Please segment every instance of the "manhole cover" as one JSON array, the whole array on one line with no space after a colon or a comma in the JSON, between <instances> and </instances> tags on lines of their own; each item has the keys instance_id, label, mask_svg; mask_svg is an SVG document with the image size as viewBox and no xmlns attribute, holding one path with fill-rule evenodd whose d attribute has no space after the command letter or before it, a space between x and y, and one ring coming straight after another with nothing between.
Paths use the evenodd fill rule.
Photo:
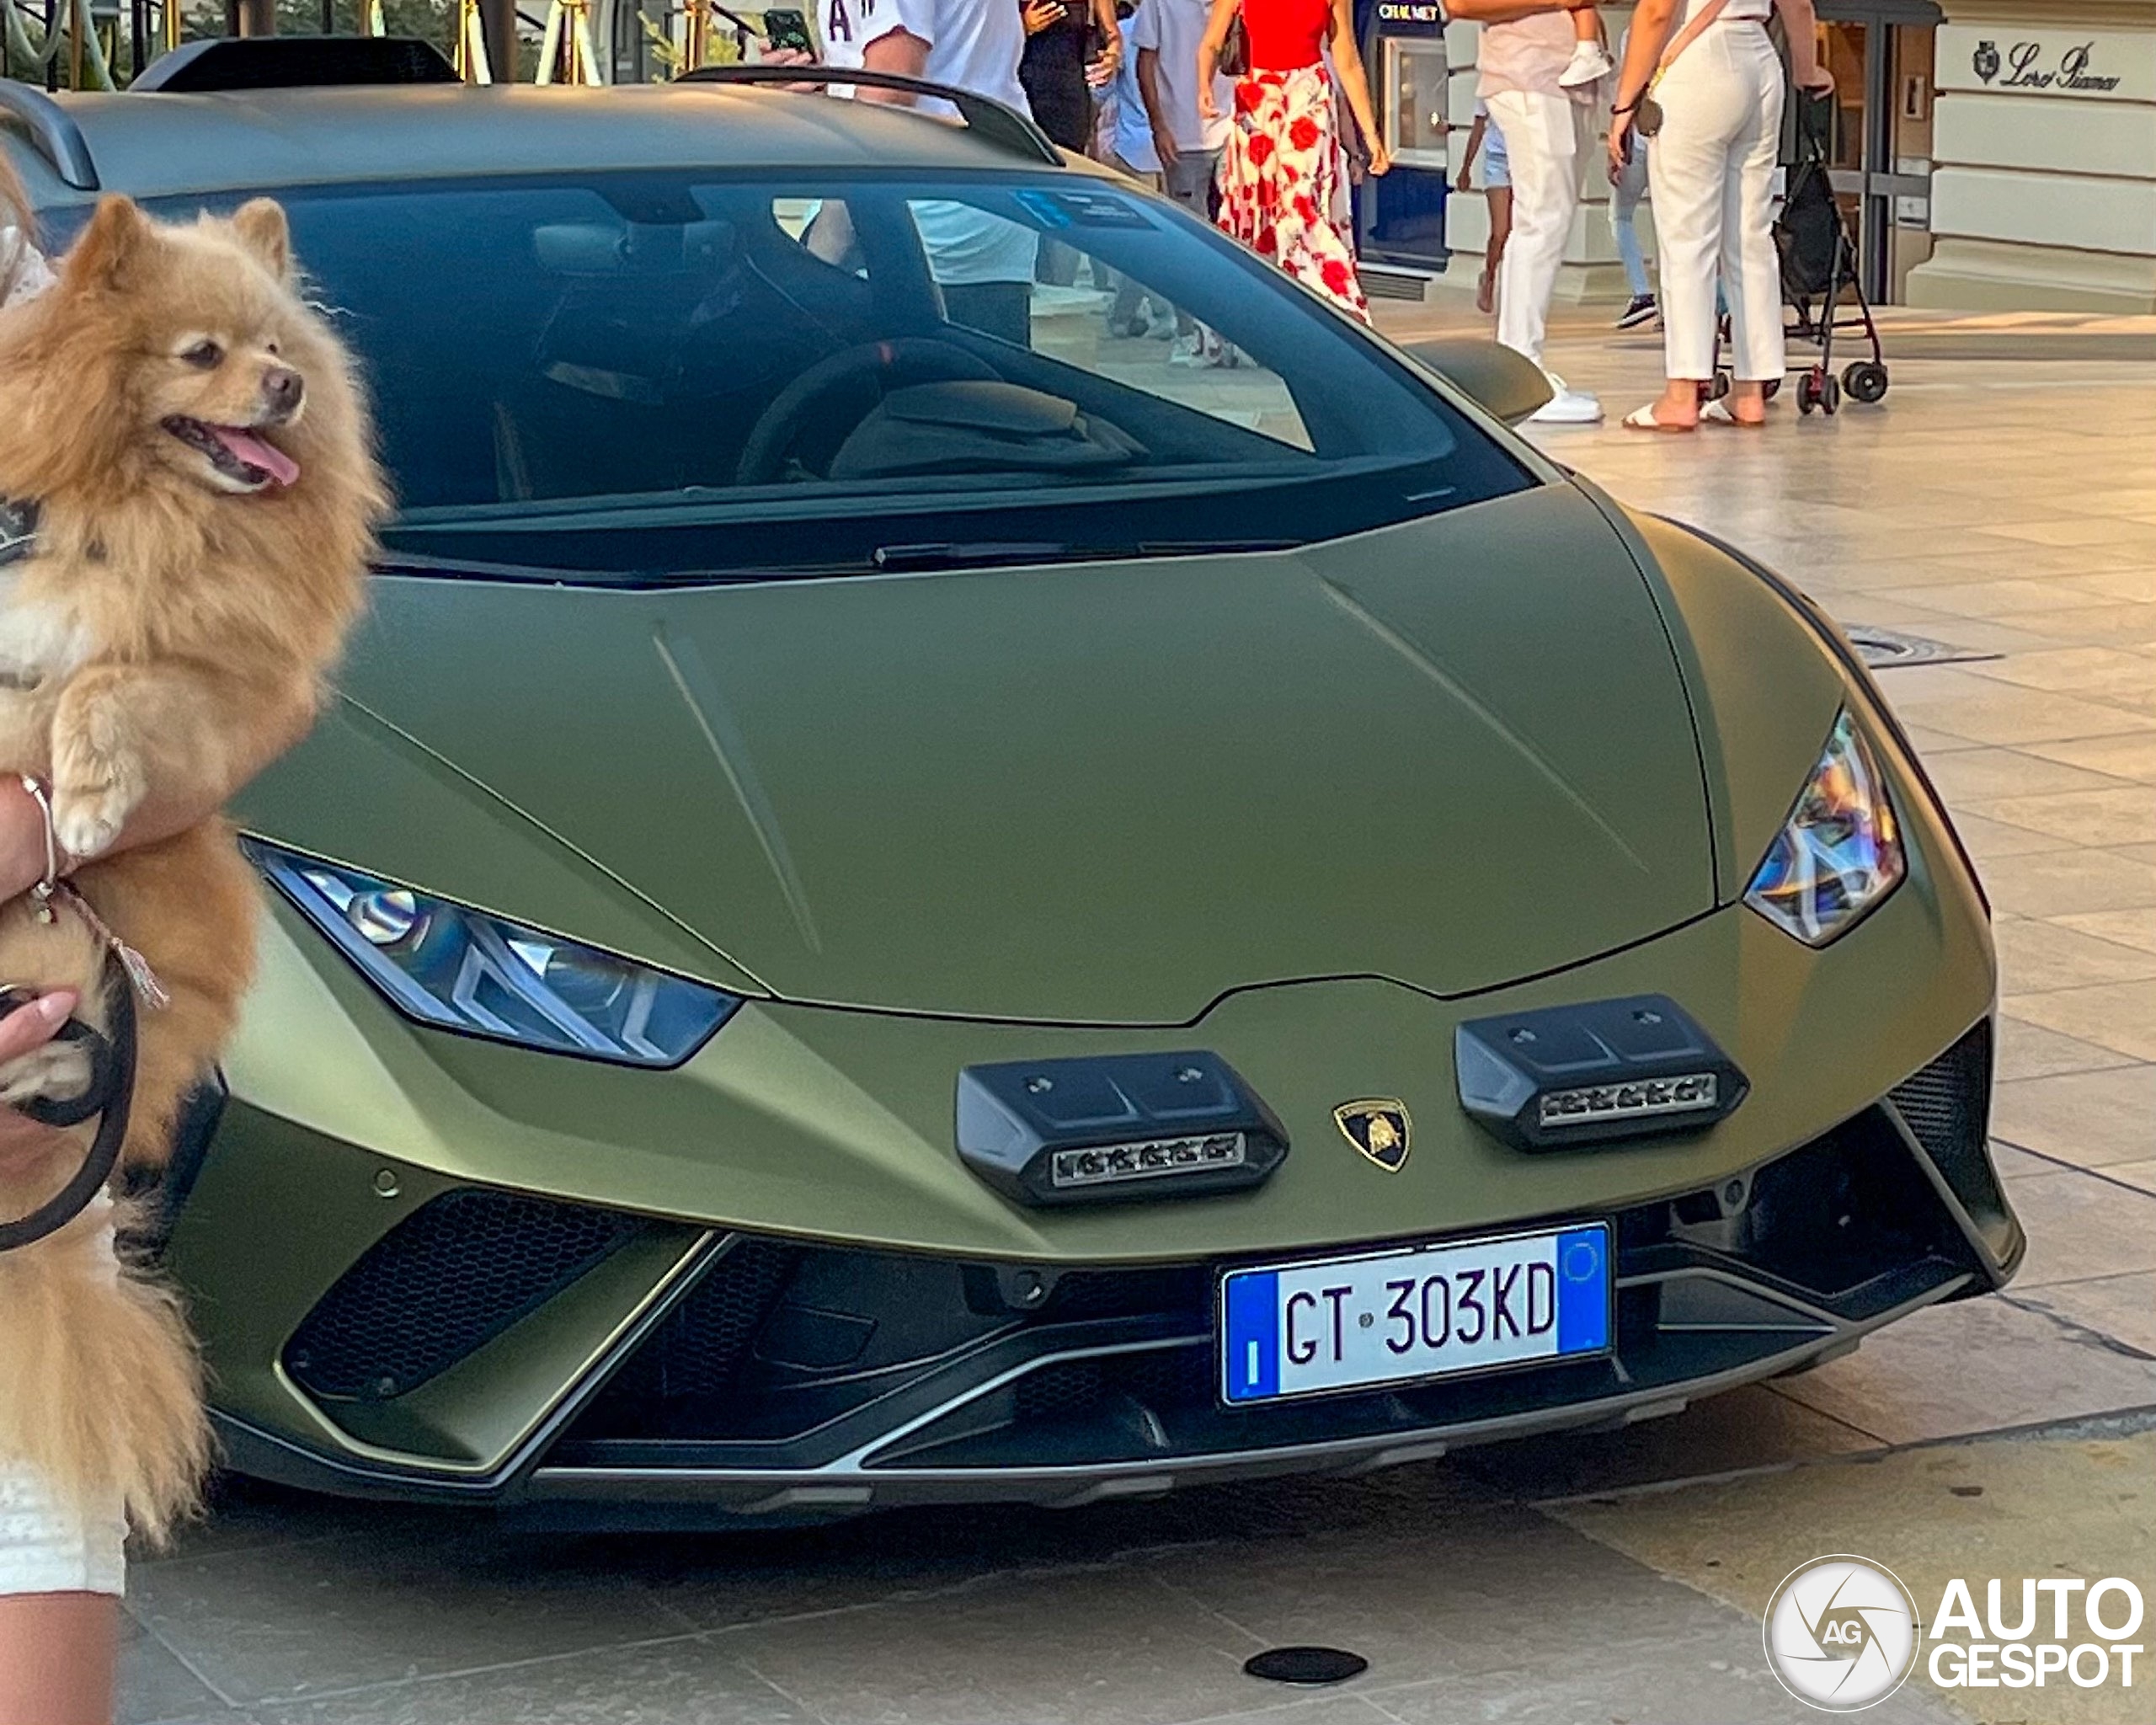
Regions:
<instances>
[{"instance_id":1,"label":"manhole cover","mask_svg":"<svg viewBox=\"0 0 2156 1725\"><path fill-rule=\"evenodd\" d=\"M1867 665L1876 670L1908 665L1990 660L2002 657L1999 654L1960 648L1951 644L1876 626L1848 625L1845 633Z\"/></svg>"},{"instance_id":2,"label":"manhole cover","mask_svg":"<svg viewBox=\"0 0 2156 1725\"><path fill-rule=\"evenodd\" d=\"M1316 1646L1292 1646L1267 1650L1246 1660L1243 1669L1247 1674L1267 1680L1297 1685L1316 1686L1340 1683L1360 1674L1368 1669L1368 1659L1349 1651Z\"/></svg>"}]
</instances>

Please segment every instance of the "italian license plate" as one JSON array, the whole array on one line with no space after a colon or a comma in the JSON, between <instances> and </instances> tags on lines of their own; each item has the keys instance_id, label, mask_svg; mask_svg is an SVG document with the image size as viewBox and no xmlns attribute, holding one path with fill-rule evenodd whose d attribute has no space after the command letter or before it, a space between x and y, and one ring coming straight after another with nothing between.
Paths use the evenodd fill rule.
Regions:
<instances>
[{"instance_id":1,"label":"italian license plate","mask_svg":"<svg viewBox=\"0 0 2156 1725\"><path fill-rule=\"evenodd\" d=\"M1223 1279L1219 1297L1223 1396L1229 1403L1246 1403L1433 1378L1537 1361L1601 1354L1609 1347L1612 1287L1609 1227L1596 1225L1232 1272Z\"/></svg>"}]
</instances>

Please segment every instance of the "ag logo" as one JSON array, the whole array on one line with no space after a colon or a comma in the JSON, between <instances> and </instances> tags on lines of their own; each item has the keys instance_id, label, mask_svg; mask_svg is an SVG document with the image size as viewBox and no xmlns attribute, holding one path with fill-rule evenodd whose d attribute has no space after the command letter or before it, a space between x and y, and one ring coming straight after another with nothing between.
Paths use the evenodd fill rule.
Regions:
<instances>
[{"instance_id":1,"label":"ag logo","mask_svg":"<svg viewBox=\"0 0 2156 1725\"><path fill-rule=\"evenodd\" d=\"M1342 1104L1334 1110L1336 1121L1343 1135L1366 1158L1387 1172L1397 1172L1405 1165L1410 1152L1410 1120L1405 1104L1396 1098L1367 1099Z\"/></svg>"},{"instance_id":2,"label":"ag logo","mask_svg":"<svg viewBox=\"0 0 2156 1725\"><path fill-rule=\"evenodd\" d=\"M1977 45L1972 56L1972 69L1983 82L1988 85L1996 77L2002 67L2001 56L1994 41L1983 39Z\"/></svg>"},{"instance_id":3,"label":"ag logo","mask_svg":"<svg viewBox=\"0 0 2156 1725\"><path fill-rule=\"evenodd\" d=\"M1913 1599L1892 1573L1861 1557L1843 1555L1817 1558L1793 1572L1777 1588L1765 1611L1764 1646L1769 1665L1785 1688L1803 1702L1825 1712L1858 1712L1883 1700L1900 1687L1917 1663L1922 1626Z\"/></svg>"}]
</instances>

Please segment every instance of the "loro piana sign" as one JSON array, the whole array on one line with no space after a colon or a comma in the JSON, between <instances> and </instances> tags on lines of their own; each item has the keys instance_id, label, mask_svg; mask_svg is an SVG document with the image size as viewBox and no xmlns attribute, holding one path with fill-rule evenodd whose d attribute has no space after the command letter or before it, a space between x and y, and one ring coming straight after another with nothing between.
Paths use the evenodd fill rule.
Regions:
<instances>
[{"instance_id":1,"label":"loro piana sign","mask_svg":"<svg viewBox=\"0 0 2156 1725\"><path fill-rule=\"evenodd\" d=\"M2026 96L2156 101L2156 35L2023 29L2009 24L1948 24L1938 31L1937 63L1939 83L1943 88Z\"/></svg>"}]
</instances>

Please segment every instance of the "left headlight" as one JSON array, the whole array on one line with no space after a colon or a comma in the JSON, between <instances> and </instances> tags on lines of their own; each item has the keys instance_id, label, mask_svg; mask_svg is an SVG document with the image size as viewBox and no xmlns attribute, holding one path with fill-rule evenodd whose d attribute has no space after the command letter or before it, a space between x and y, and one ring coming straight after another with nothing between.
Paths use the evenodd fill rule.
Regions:
<instances>
[{"instance_id":1,"label":"left headlight","mask_svg":"<svg viewBox=\"0 0 2156 1725\"><path fill-rule=\"evenodd\" d=\"M424 1023L539 1049L654 1067L678 1065L713 1033L740 1004L738 996L349 868L248 840L243 848L262 873L398 1010Z\"/></svg>"},{"instance_id":2,"label":"left headlight","mask_svg":"<svg viewBox=\"0 0 2156 1725\"><path fill-rule=\"evenodd\" d=\"M1906 874L1906 861L1892 802L1870 745L1845 708L1838 717L1822 756L1784 827L1748 886L1744 901L1797 940L1816 948L1828 944L1893 891Z\"/></svg>"}]
</instances>

